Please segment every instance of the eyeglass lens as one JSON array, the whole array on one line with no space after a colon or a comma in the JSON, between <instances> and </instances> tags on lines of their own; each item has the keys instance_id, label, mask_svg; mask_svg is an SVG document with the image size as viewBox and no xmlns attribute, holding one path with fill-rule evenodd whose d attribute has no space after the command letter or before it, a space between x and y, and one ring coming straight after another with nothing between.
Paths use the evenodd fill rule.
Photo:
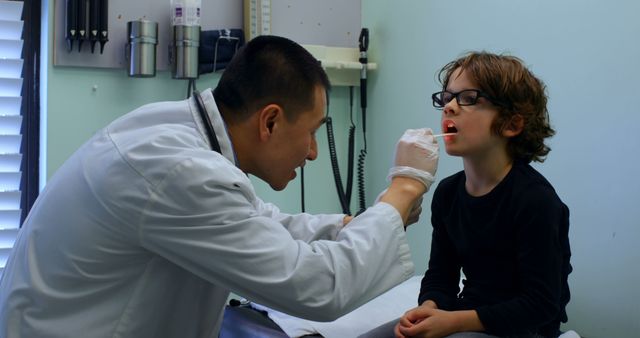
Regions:
<instances>
[{"instance_id":1,"label":"eyeglass lens","mask_svg":"<svg viewBox=\"0 0 640 338\"><path fill-rule=\"evenodd\" d=\"M434 106L439 107L443 107L448 103L455 97L458 104L463 106L466 105L472 105L476 104L479 95L478 91L474 90L464 90L457 93L453 93L446 91L438 92L433 95L433 102Z\"/></svg>"}]
</instances>

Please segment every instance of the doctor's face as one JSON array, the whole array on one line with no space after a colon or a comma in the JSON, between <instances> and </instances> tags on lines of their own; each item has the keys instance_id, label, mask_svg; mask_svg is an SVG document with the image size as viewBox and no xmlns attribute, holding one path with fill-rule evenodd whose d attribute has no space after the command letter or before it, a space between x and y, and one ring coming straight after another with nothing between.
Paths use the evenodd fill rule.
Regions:
<instances>
[{"instance_id":1,"label":"doctor's face","mask_svg":"<svg viewBox=\"0 0 640 338\"><path fill-rule=\"evenodd\" d=\"M279 191L284 189L288 184L292 180L297 176L296 169L304 166L307 160L314 161L318 155L318 149L316 139L316 132L325 123L326 99L325 89L321 86L317 86L315 90L314 103L311 110L303 112L293 121L284 120L278 127L277 133L274 133L274 139L270 149L271 154L268 157L268 167L264 169L266 174L265 179L274 190Z\"/></svg>"}]
</instances>

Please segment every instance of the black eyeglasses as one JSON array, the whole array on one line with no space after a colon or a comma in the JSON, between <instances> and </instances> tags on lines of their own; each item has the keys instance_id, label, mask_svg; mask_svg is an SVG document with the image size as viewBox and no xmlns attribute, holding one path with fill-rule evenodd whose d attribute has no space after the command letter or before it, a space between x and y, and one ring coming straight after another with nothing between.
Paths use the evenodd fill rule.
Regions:
<instances>
[{"instance_id":1,"label":"black eyeglasses","mask_svg":"<svg viewBox=\"0 0 640 338\"><path fill-rule=\"evenodd\" d=\"M433 106L440 109L444 108L445 105L455 98L458 105L461 106L468 106L477 104L478 98L483 97L495 104L501 106L505 106L507 105L498 100L479 90L475 89L469 89L454 93L447 91L443 91L437 92L432 95Z\"/></svg>"}]
</instances>

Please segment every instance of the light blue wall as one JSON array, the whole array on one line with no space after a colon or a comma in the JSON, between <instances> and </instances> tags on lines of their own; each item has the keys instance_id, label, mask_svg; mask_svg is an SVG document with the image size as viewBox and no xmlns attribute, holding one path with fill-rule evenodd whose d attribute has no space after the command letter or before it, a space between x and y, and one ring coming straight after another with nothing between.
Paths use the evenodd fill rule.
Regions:
<instances>
[{"instance_id":1,"label":"light blue wall","mask_svg":"<svg viewBox=\"0 0 640 338\"><path fill-rule=\"evenodd\" d=\"M546 162L536 166L554 185L558 193L571 210L571 239L574 271L569 278L573 297L568 307L569 323L564 328L573 328L586 337L614 338L637 337L640 331L640 210L638 203L640 196L639 160L636 155L639 148L640 98L640 19L640 3L635 1L553 0L495 0L487 1L465 0L364 0L363 5L363 25L371 29L371 57L381 68L372 75L370 93L370 134L372 153L368 160L370 186L381 188L394 143L405 128L419 126L439 128L439 116L429 101L430 94L438 90L435 74L440 67L469 50L484 50L509 53L521 57L548 86L550 117L557 134L550 142L552 150ZM430 212L426 211L421 222L408 230L418 274L426 268L430 238ZM442 178L462 169L461 161L443 152L437 176ZM424 202L425 211L430 206L430 195Z\"/></svg>"}]
</instances>

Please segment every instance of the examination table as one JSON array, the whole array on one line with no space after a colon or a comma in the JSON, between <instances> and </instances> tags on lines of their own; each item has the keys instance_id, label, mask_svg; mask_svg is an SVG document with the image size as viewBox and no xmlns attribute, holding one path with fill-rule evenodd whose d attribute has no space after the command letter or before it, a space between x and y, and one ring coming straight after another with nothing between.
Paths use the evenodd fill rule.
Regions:
<instances>
[{"instance_id":1,"label":"examination table","mask_svg":"<svg viewBox=\"0 0 640 338\"><path fill-rule=\"evenodd\" d=\"M398 318L408 310L416 306L422 276L415 276L349 313L332 322L316 322L294 317L254 303L250 303L237 306L226 306L222 326L219 338L285 338L294 337L317 338L389 338L393 337L392 331ZM575 331L567 331L558 338L581 338Z\"/></svg>"},{"instance_id":2,"label":"examination table","mask_svg":"<svg viewBox=\"0 0 640 338\"><path fill-rule=\"evenodd\" d=\"M316 322L294 317L254 303L245 304L237 306L226 306L219 338L277 338L300 337L315 338L319 337L330 338L351 338L362 337L373 338L392 337L391 331L397 320L405 311L416 306L422 276L415 276L365 304L353 311L331 322Z\"/></svg>"}]
</instances>

